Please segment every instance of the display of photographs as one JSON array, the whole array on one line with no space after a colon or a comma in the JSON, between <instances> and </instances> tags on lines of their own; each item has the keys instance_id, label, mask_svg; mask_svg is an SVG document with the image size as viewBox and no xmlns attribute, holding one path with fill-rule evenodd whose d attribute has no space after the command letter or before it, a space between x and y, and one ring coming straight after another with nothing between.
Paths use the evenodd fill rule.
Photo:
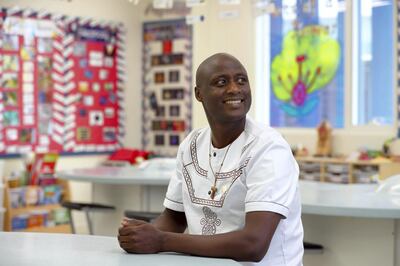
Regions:
<instances>
[{"instance_id":1,"label":"display of photographs","mask_svg":"<svg viewBox=\"0 0 400 266\"><path fill-rule=\"evenodd\" d=\"M179 135L170 135L169 140L170 143L168 143L172 146L178 146L180 142L180 140Z\"/></svg>"},{"instance_id":2,"label":"display of photographs","mask_svg":"<svg viewBox=\"0 0 400 266\"><path fill-rule=\"evenodd\" d=\"M165 117L165 107L163 106L158 106L158 108L156 110L156 116L159 117Z\"/></svg>"},{"instance_id":3,"label":"display of photographs","mask_svg":"<svg viewBox=\"0 0 400 266\"><path fill-rule=\"evenodd\" d=\"M180 106L178 105L171 105L169 108L169 115L173 117L177 117L180 116Z\"/></svg>"},{"instance_id":4,"label":"display of photographs","mask_svg":"<svg viewBox=\"0 0 400 266\"><path fill-rule=\"evenodd\" d=\"M25 143L31 143L31 144L35 142L35 134L34 136L35 130L32 128L22 128L24 129L20 129L19 134L19 138L20 142Z\"/></svg>"},{"instance_id":5,"label":"display of photographs","mask_svg":"<svg viewBox=\"0 0 400 266\"><path fill-rule=\"evenodd\" d=\"M165 81L165 77L164 72L155 72L154 75L154 82L157 84L164 83Z\"/></svg>"},{"instance_id":6,"label":"display of photographs","mask_svg":"<svg viewBox=\"0 0 400 266\"><path fill-rule=\"evenodd\" d=\"M179 76L180 72L176 70L172 71L169 71L169 82L179 82Z\"/></svg>"},{"instance_id":7,"label":"display of photographs","mask_svg":"<svg viewBox=\"0 0 400 266\"><path fill-rule=\"evenodd\" d=\"M38 38L37 41L37 48L39 53L51 53L52 51L52 39L48 38Z\"/></svg>"},{"instance_id":8,"label":"display of photographs","mask_svg":"<svg viewBox=\"0 0 400 266\"><path fill-rule=\"evenodd\" d=\"M184 89L163 89L162 94L163 101L164 100L170 100L183 99L184 95Z\"/></svg>"},{"instance_id":9,"label":"display of photographs","mask_svg":"<svg viewBox=\"0 0 400 266\"><path fill-rule=\"evenodd\" d=\"M4 114L4 121L3 119L4 126L18 126L19 124L19 115L18 111L5 111Z\"/></svg>"},{"instance_id":10,"label":"display of photographs","mask_svg":"<svg viewBox=\"0 0 400 266\"><path fill-rule=\"evenodd\" d=\"M153 55L151 58L151 64L154 68L154 66L173 65L178 65L183 64L183 54L181 53L179 54L173 54Z\"/></svg>"},{"instance_id":11,"label":"display of photographs","mask_svg":"<svg viewBox=\"0 0 400 266\"><path fill-rule=\"evenodd\" d=\"M5 51L18 51L19 49L19 37L16 35L4 35L2 39L3 40L3 44L2 49Z\"/></svg>"},{"instance_id":12,"label":"display of photographs","mask_svg":"<svg viewBox=\"0 0 400 266\"><path fill-rule=\"evenodd\" d=\"M155 120L153 121L152 122L152 130L171 131L180 132L185 130L185 122L181 120L158 120L160 121Z\"/></svg>"},{"instance_id":13,"label":"display of photographs","mask_svg":"<svg viewBox=\"0 0 400 266\"><path fill-rule=\"evenodd\" d=\"M34 60L35 55L35 51L34 47L26 46L24 46L20 51L20 55L22 60L25 61L30 61Z\"/></svg>"},{"instance_id":14,"label":"display of photographs","mask_svg":"<svg viewBox=\"0 0 400 266\"><path fill-rule=\"evenodd\" d=\"M116 128L112 127L104 127L103 130L103 140L107 142L112 142L116 140Z\"/></svg>"},{"instance_id":15,"label":"display of photographs","mask_svg":"<svg viewBox=\"0 0 400 266\"><path fill-rule=\"evenodd\" d=\"M52 61L51 57L38 56L37 58L38 64L38 70L41 72L48 72L52 70Z\"/></svg>"},{"instance_id":16,"label":"display of photographs","mask_svg":"<svg viewBox=\"0 0 400 266\"><path fill-rule=\"evenodd\" d=\"M3 91L3 101L6 107L7 106L16 106L18 105L17 92L15 91Z\"/></svg>"},{"instance_id":17,"label":"display of photographs","mask_svg":"<svg viewBox=\"0 0 400 266\"><path fill-rule=\"evenodd\" d=\"M3 72L2 77L1 87L9 89L16 89L20 86L19 85L18 73L4 73Z\"/></svg>"},{"instance_id":18,"label":"display of photographs","mask_svg":"<svg viewBox=\"0 0 400 266\"><path fill-rule=\"evenodd\" d=\"M160 146L166 145L165 144L164 135L155 135L155 137L154 141L155 145Z\"/></svg>"},{"instance_id":19,"label":"display of photographs","mask_svg":"<svg viewBox=\"0 0 400 266\"><path fill-rule=\"evenodd\" d=\"M91 131L90 128L86 127L78 127L77 130L76 134L78 142L79 141L86 141L90 140Z\"/></svg>"},{"instance_id":20,"label":"display of photographs","mask_svg":"<svg viewBox=\"0 0 400 266\"><path fill-rule=\"evenodd\" d=\"M3 71L19 71L19 57L16 55L4 55L3 58Z\"/></svg>"},{"instance_id":21,"label":"display of photographs","mask_svg":"<svg viewBox=\"0 0 400 266\"><path fill-rule=\"evenodd\" d=\"M178 121L173 121L172 124L172 130L177 132L181 132L185 131L185 122L180 120L176 120Z\"/></svg>"},{"instance_id":22,"label":"display of photographs","mask_svg":"<svg viewBox=\"0 0 400 266\"><path fill-rule=\"evenodd\" d=\"M73 52L74 56L81 57L86 55L87 54L86 49L87 51L86 47L86 43L82 42L76 42L74 45Z\"/></svg>"}]
</instances>

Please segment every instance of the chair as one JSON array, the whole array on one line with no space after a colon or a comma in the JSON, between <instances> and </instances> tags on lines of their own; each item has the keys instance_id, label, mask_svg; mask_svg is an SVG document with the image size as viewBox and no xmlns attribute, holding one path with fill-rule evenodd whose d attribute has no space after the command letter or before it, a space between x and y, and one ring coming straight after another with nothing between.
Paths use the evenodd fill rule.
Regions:
<instances>
[{"instance_id":1,"label":"chair","mask_svg":"<svg viewBox=\"0 0 400 266\"><path fill-rule=\"evenodd\" d=\"M90 215L91 212L97 212L112 211L116 210L114 206L107 205L95 203L87 203L77 202L65 201L61 203L61 205L68 210L68 211L72 233L75 234L76 232L73 220L72 214L72 210L80 211L84 211L85 213L86 218L90 235L93 235L93 226L92 221Z\"/></svg>"},{"instance_id":2,"label":"chair","mask_svg":"<svg viewBox=\"0 0 400 266\"><path fill-rule=\"evenodd\" d=\"M318 244L311 243L307 242L303 242L303 246L305 251L308 252L315 253L319 253L317 254L323 253L324 249L324 247L322 245Z\"/></svg>"},{"instance_id":3,"label":"chair","mask_svg":"<svg viewBox=\"0 0 400 266\"><path fill-rule=\"evenodd\" d=\"M128 218L131 218L141 220L148 222L151 222L159 216L161 214L158 212L153 212L137 211L125 210L124 212L124 216Z\"/></svg>"}]
</instances>

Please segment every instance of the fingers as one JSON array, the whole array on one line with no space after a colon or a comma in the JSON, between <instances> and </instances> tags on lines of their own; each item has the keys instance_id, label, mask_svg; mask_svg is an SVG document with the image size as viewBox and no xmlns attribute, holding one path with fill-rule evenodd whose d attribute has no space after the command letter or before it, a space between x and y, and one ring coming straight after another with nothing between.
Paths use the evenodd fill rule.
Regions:
<instances>
[{"instance_id":1,"label":"fingers","mask_svg":"<svg viewBox=\"0 0 400 266\"><path fill-rule=\"evenodd\" d=\"M122 226L133 225L137 226L138 225L145 224L148 222L141 220L135 219L124 217L121 223Z\"/></svg>"}]
</instances>

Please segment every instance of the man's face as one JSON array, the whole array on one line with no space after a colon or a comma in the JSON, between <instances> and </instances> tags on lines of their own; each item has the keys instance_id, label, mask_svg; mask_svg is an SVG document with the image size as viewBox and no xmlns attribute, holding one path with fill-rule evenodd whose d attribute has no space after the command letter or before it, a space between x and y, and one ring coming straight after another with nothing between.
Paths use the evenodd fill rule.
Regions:
<instances>
[{"instance_id":1,"label":"man's face","mask_svg":"<svg viewBox=\"0 0 400 266\"><path fill-rule=\"evenodd\" d=\"M241 63L234 58L225 56L221 56L214 59L201 69L200 76L200 81L196 88L196 98L202 103L208 118L216 122L232 122L244 119L250 108L251 102L251 92L247 73Z\"/></svg>"}]
</instances>

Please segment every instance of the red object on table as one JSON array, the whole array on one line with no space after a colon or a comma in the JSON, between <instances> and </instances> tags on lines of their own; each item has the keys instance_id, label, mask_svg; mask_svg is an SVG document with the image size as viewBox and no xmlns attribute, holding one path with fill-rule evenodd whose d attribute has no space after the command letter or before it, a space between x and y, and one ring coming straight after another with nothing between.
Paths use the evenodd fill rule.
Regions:
<instances>
[{"instance_id":1,"label":"red object on table","mask_svg":"<svg viewBox=\"0 0 400 266\"><path fill-rule=\"evenodd\" d=\"M151 154L149 151L123 148L116 151L112 154L110 156L107 160L114 161L127 161L131 164L134 164L138 162L137 159L140 158L144 159L144 160L148 159L149 155Z\"/></svg>"}]
</instances>

